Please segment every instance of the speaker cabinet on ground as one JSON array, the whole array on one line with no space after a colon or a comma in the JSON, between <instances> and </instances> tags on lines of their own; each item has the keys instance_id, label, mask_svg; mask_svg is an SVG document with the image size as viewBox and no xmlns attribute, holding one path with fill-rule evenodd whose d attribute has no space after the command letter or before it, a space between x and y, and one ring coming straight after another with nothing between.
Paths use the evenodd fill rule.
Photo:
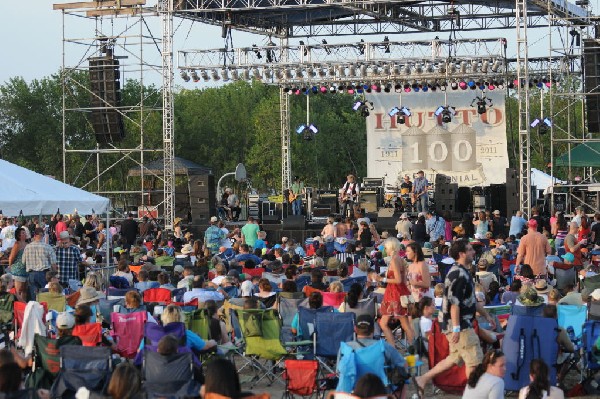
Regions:
<instances>
[{"instance_id":1,"label":"speaker cabinet on ground","mask_svg":"<svg viewBox=\"0 0 600 399\"><path fill-rule=\"evenodd\" d=\"M192 217L194 223L205 222L209 220L211 216L216 216L216 203L215 180L214 175L206 174L201 175L189 175L189 190L190 206Z\"/></svg>"},{"instance_id":2,"label":"speaker cabinet on ground","mask_svg":"<svg viewBox=\"0 0 600 399\"><path fill-rule=\"evenodd\" d=\"M113 57L108 55L101 57L93 57L89 58L89 70L91 95L90 102L91 107L90 120L93 127L97 142L101 144L115 143L121 141L125 136L123 119L122 115L117 109L121 104L121 91L119 61Z\"/></svg>"},{"instance_id":3,"label":"speaker cabinet on ground","mask_svg":"<svg viewBox=\"0 0 600 399\"><path fill-rule=\"evenodd\" d=\"M304 215L289 215L283 219L283 229L286 230L304 230L306 227L306 220Z\"/></svg>"},{"instance_id":4,"label":"speaker cabinet on ground","mask_svg":"<svg viewBox=\"0 0 600 399\"><path fill-rule=\"evenodd\" d=\"M519 176L516 170L511 168L506 168L506 216L509 218L516 214L517 211L521 209L519 198Z\"/></svg>"}]
</instances>

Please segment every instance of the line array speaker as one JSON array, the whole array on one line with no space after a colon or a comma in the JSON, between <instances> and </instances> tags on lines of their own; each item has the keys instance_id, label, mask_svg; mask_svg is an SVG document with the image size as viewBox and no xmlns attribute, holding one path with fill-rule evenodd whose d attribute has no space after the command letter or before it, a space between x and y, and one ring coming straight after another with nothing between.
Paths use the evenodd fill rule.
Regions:
<instances>
[{"instance_id":1,"label":"line array speaker","mask_svg":"<svg viewBox=\"0 0 600 399\"><path fill-rule=\"evenodd\" d=\"M100 57L93 57L89 58L89 69L92 110L90 114L90 118L96 138L97 142L101 144L115 143L121 141L125 135L123 119L122 114L115 108L121 106L121 95L120 72L119 61L111 55Z\"/></svg>"}]
</instances>

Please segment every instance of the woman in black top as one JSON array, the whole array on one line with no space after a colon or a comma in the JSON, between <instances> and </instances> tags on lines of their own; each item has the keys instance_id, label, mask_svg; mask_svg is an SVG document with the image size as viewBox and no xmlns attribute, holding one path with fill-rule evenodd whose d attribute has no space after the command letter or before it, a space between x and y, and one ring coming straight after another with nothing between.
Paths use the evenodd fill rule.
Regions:
<instances>
[{"instance_id":1,"label":"woman in black top","mask_svg":"<svg viewBox=\"0 0 600 399\"><path fill-rule=\"evenodd\" d=\"M419 216L416 223L412 227L412 239L416 242L422 245L429 240L429 238L426 232L425 220L425 216Z\"/></svg>"}]
</instances>

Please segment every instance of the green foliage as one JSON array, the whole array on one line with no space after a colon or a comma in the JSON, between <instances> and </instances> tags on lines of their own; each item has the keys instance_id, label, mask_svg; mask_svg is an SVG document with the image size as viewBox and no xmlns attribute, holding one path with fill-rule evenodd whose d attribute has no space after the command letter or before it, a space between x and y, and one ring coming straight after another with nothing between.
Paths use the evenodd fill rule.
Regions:
<instances>
[{"instance_id":1,"label":"green foliage","mask_svg":"<svg viewBox=\"0 0 600 399\"><path fill-rule=\"evenodd\" d=\"M280 101L278 88L260 83L235 82L218 88L182 89L175 94L175 155L211 168L217 177L234 170L240 161L245 164L254 186L262 190L280 192L281 170ZM319 133L310 142L295 133L296 126L306 123L307 96L291 95L290 100L292 174L301 176L307 186L322 187L340 185L349 172L365 177L367 170L365 120L351 109L353 97L345 95L310 95L309 122L319 127ZM60 73L27 83L21 78L13 78L0 87L0 146L3 158L42 173L62 178L62 81ZM122 99L126 136L117 148L128 149L138 147L142 133L144 149L162 149L162 97L159 87L143 86L135 80L128 80L122 89ZM66 148L92 150L97 144L88 118L90 99L88 73L67 71L65 89L66 120ZM117 163L126 152L101 155L100 171L105 171L100 180L100 190L139 189L139 179L127 177L128 169L139 166L139 155L130 154ZM553 120L556 138L568 138L566 132L582 131L582 106L580 98L567 95L574 88L566 89L553 94ZM97 190L95 155L69 153L66 158L67 182L93 190ZM507 135L510 166L518 167L518 102L510 95L507 99ZM536 129L532 129L531 151L532 166L542 169L550 162L550 134L540 135ZM531 119L549 115L550 95L543 95L543 113L539 90L535 89L530 92ZM144 162L160 158L160 152L145 152ZM555 157L566 151L567 145L558 143L553 150ZM561 170L555 174L565 176L567 171ZM579 82L569 82L576 88Z\"/></svg>"}]
</instances>

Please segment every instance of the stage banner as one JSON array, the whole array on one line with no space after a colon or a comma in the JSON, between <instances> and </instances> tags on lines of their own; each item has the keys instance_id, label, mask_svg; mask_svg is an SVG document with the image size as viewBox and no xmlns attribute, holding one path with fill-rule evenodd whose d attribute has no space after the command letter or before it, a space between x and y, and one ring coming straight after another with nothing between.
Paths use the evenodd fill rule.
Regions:
<instances>
[{"instance_id":1,"label":"stage banner","mask_svg":"<svg viewBox=\"0 0 600 399\"><path fill-rule=\"evenodd\" d=\"M471 105L476 96L481 97L481 91L467 90L440 92L380 93L367 95L366 99L372 102L374 108L367 119L367 173L370 178L385 177L386 185L396 185L405 173L411 176L419 170L424 170L429 181L433 182L437 173L449 176L452 182L464 186L485 186L505 183L506 177L505 170L509 164L507 150L505 104L505 92L500 90L486 92L486 97L492 101L492 106L488 106L486 113L479 116L475 102ZM412 115L405 118L406 124L398 124L396 116L391 117L387 114L393 107L408 107ZM442 115L436 116L435 112L438 107L447 105L454 107L457 110L450 123L442 123Z\"/></svg>"}]
</instances>

